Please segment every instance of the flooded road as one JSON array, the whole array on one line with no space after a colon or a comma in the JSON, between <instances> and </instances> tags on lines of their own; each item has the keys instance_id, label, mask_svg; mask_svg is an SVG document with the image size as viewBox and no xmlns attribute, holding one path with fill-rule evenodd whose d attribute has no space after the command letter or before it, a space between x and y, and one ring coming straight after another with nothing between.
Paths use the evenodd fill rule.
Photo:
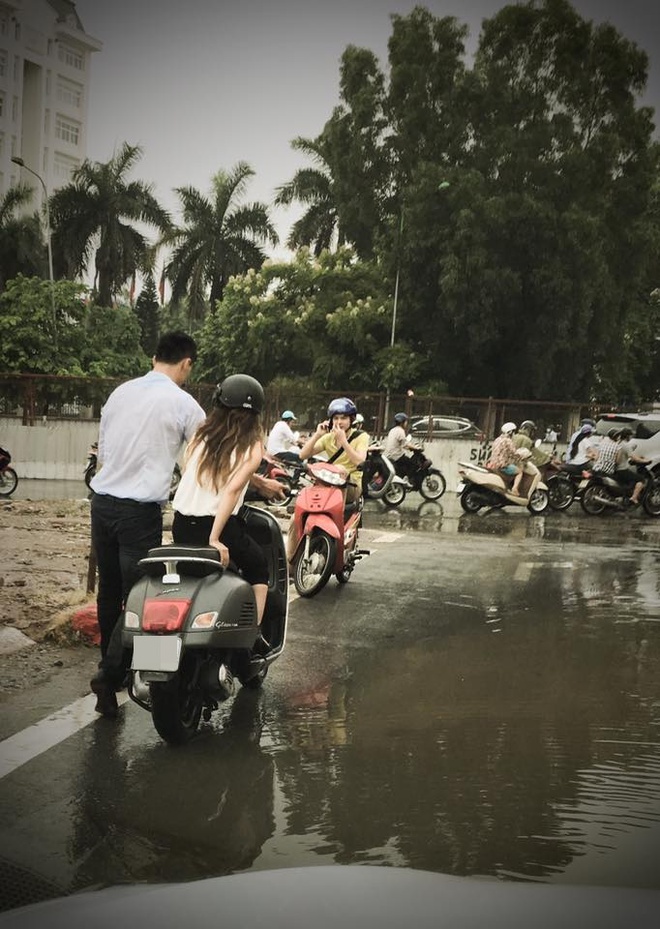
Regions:
<instances>
[{"instance_id":1,"label":"flooded road","mask_svg":"<svg viewBox=\"0 0 660 929\"><path fill-rule=\"evenodd\" d=\"M287 649L269 673L261 695L243 691L207 724L193 743L177 751L162 744L144 711L128 702L116 724L97 719L0 779L0 835L5 856L64 892L121 881L183 880L245 870L320 864L385 864L474 877L660 889L660 522L642 517L589 518L578 510L535 518L523 511L464 516L450 491L438 504L407 503L400 511L367 504L363 544L372 551L343 588L332 582L315 599L292 602Z\"/></svg>"}]
</instances>

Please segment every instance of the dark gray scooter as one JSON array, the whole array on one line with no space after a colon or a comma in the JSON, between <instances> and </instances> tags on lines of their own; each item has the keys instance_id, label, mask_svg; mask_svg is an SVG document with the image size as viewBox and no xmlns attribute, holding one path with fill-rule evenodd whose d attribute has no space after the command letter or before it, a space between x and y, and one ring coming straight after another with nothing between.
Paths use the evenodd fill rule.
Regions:
<instances>
[{"instance_id":1,"label":"dark gray scooter","mask_svg":"<svg viewBox=\"0 0 660 929\"><path fill-rule=\"evenodd\" d=\"M263 547L269 566L269 586L262 627L263 637L271 644L269 649L253 650L258 634L256 605L252 587L235 570L222 568L216 548L169 545L152 549L140 563L145 573L132 588L127 599L122 632L123 645L133 651L128 690L131 699L151 713L156 730L167 743L185 744L195 733L202 716L207 722L220 704L234 694L237 680L244 688L260 688L271 664L284 649L288 616L288 573L284 540L277 520L267 510L246 505L243 512L250 535Z\"/></svg>"}]
</instances>

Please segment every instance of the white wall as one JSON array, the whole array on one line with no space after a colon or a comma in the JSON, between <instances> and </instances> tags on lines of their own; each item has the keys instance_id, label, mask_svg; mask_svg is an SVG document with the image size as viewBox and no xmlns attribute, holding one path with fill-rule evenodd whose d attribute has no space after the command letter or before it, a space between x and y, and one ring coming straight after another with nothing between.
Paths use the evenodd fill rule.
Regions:
<instances>
[{"instance_id":1,"label":"white wall","mask_svg":"<svg viewBox=\"0 0 660 929\"><path fill-rule=\"evenodd\" d=\"M0 445L12 454L12 465L20 477L28 479L82 479L90 444L98 439L98 423L87 421L58 421L32 426L24 426L16 419L0 417ZM425 443L425 453L442 472L450 488L458 478L458 461L485 461L489 452L489 445L482 446L468 439L435 439ZM545 451L550 446L543 446Z\"/></svg>"},{"instance_id":2,"label":"white wall","mask_svg":"<svg viewBox=\"0 0 660 929\"><path fill-rule=\"evenodd\" d=\"M60 421L26 427L15 419L0 417L0 445L8 450L12 456L12 465L21 479L59 479L82 480L87 459L89 447L98 437L98 422Z\"/></svg>"}]
</instances>

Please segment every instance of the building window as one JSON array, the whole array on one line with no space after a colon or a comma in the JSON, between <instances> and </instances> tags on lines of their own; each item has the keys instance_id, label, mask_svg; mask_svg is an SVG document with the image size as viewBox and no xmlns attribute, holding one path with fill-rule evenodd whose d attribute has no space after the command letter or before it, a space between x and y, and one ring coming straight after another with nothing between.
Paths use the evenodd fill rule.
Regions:
<instances>
[{"instance_id":1,"label":"building window","mask_svg":"<svg viewBox=\"0 0 660 929\"><path fill-rule=\"evenodd\" d=\"M73 145L79 145L80 125L58 115L56 119L55 134L56 138Z\"/></svg>"},{"instance_id":2,"label":"building window","mask_svg":"<svg viewBox=\"0 0 660 929\"><path fill-rule=\"evenodd\" d=\"M85 71L85 60L82 53L69 46L60 43L58 47L58 59L68 66L80 71Z\"/></svg>"},{"instance_id":3,"label":"building window","mask_svg":"<svg viewBox=\"0 0 660 929\"><path fill-rule=\"evenodd\" d=\"M7 73L7 53L4 49L0 49L0 77L4 77Z\"/></svg>"},{"instance_id":4,"label":"building window","mask_svg":"<svg viewBox=\"0 0 660 929\"><path fill-rule=\"evenodd\" d=\"M0 14L0 35L4 36L8 34L8 16L5 14Z\"/></svg>"},{"instance_id":5,"label":"building window","mask_svg":"<svg viewBox=\"0 0 660 929\"><path fill-rule=\"evenodd\" d=\"M60 155L55 154L53 170L58 186L67 184L71 181L73 173L78 166L78 162L71 159L67 159Z\"/></svg>"},{"instance_id":6,"label":"building window","mask_svg":"<svg viewBox=\"0 0 660 929\"><path fill-rule=\"evenodd\" d=\"M57 102L72 108L77 109L81 108L83 96L82 87L71 82L63 81L59 81L57 87Z\"/></svg>"},{"instance_id":7,"label":"building window","mask_svg":"<svg viewBox=\"0 0 660 929\"><path fill-rule=\"evenodd\" d=\"M0 93L0 117L3 117L5 110L5 98L3 93Z\"/></svg>"}]
</instances>

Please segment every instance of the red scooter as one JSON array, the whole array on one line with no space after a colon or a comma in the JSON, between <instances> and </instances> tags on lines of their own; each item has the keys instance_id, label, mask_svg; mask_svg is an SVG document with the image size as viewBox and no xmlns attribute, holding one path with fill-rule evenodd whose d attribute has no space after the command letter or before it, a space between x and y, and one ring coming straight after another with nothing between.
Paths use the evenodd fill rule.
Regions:
<instances>
[{"instance_id":1,"label":"red scooter","mask_svg":"<svg viewBox=\"0 0 660 929\"><path fill-rule=\"evenodd\" d=\"M297 592L303 597L312 597L324 587L333 573L341 584L348 582L357 561L370 551L358 549L358 534L362 517L362 496L353 503L346 505L346 489L348 473L344 467L325 461L317 461L307 465L307 473L313 483L301 489L297 496L293 515L288 533L287 554Z\"/></svg>"}]
</instances>

